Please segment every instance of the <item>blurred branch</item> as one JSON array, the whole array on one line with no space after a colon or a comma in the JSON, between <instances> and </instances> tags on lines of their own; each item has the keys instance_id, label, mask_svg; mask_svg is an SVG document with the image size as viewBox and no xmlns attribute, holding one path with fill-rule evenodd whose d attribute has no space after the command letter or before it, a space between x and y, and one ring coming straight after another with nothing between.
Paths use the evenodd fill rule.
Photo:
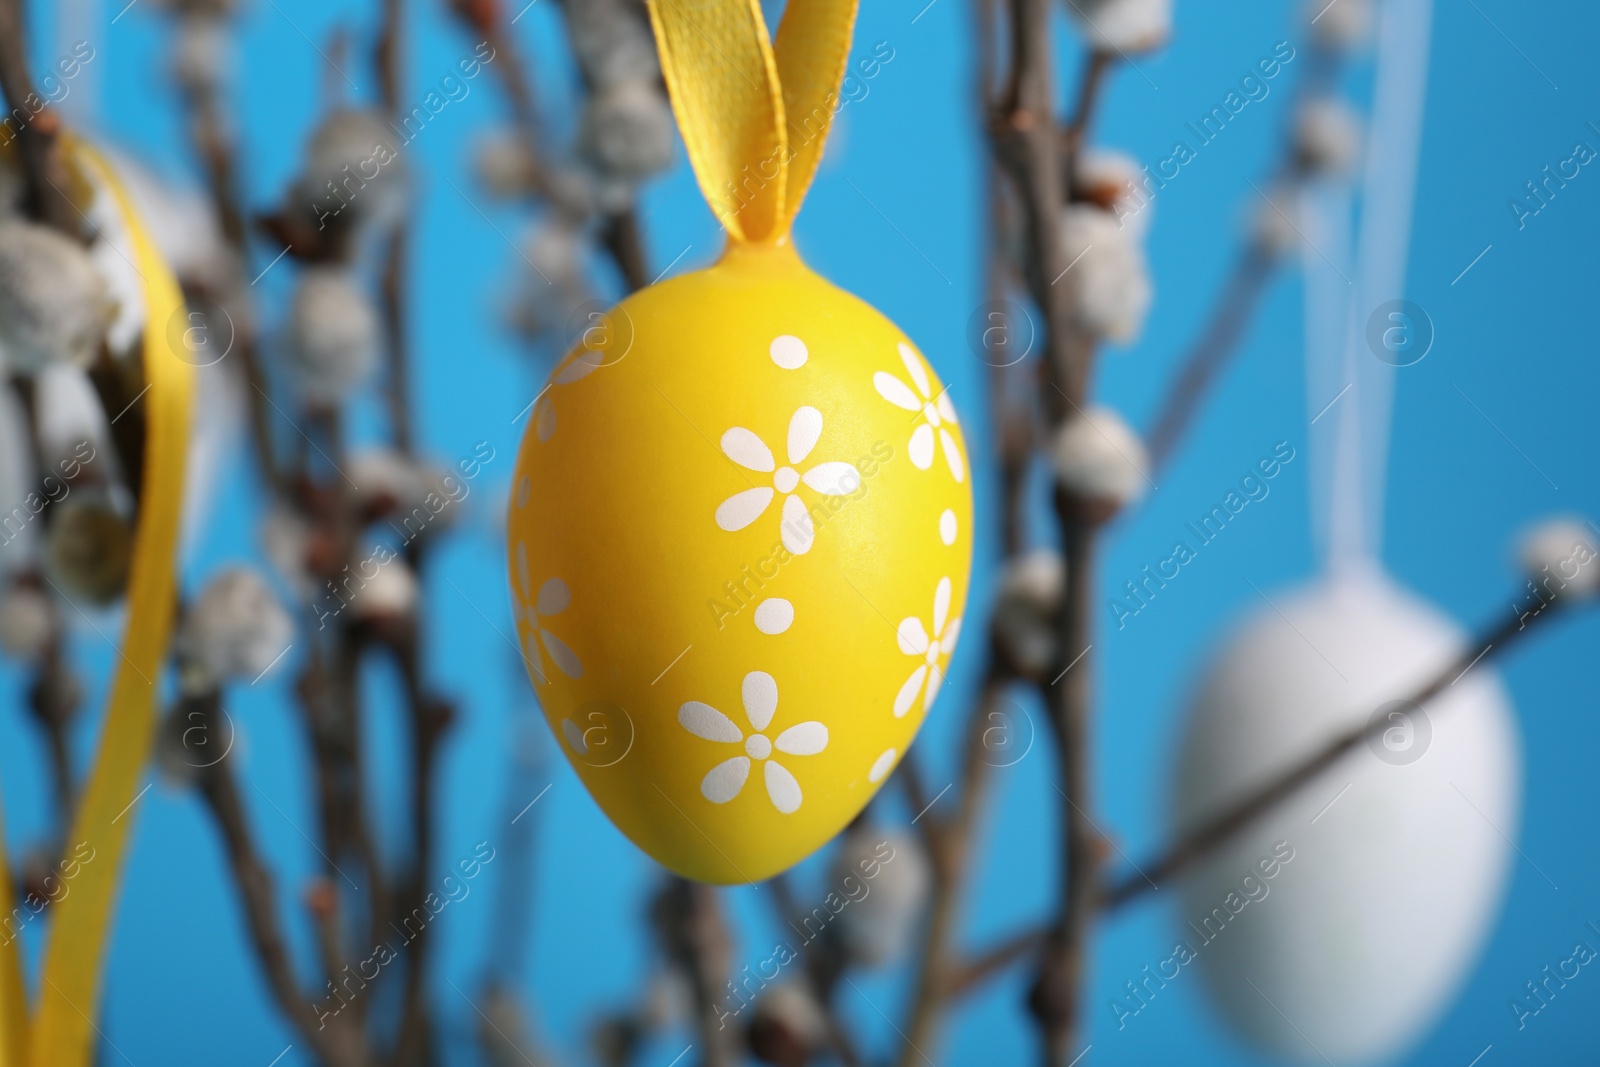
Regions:
<instances>
[{"instance_id":1,"label":"blurred branch","mask_svg":"<svg viewBox=\"0 0 1600 1067\"><path fill-rule=\"evenodd\" d=\"M1219 378L1231 360L1282 259L1262 248L1253 236L1240 251L1213 308L1198 336L1191 342L1160 405L1147 442L1151 477L1156 479L1172 458L1180 440L1191 426L1211 385ZM1341 67L1337 54L1313 47L1308 57L1306 74L1296 86L1296 102L1328 91ZM1302 161L1297 158L1293 133L1284 137L1282 154L1274 165L1268 185L1303 182L1307 176ZM1291 105L1289 122L1293 122L1296 109Z\"/></svg>"},{"instance_id":2,"label":"blurred branch","mask_svg":"<svg viewBox=\"0 0 1600 1067\"><path fill-rule=\"evenodd\" d=\"M906 1040L897 1061L903 1067L914 1067L923 1062L927 1049L933 1047L957 973L952 960L966 877L970 868L976 827L993 767L984 757L987 751L982 741L987 722L1005 693L1006 679L992 667L979 700L974 703L962 741L955 814L942 822L923 802L917 822L930 824L925 831L931 862L932 884L912 1004L902 1031Z\"/></svg>"},{"instance_id":3,"label":"blurred branch","mask_svg":"<svg viewBox=\"0 0 1600 1067\"><path fill-rule=\"evenodd\" d=\"M283 1015L328 1065L358 1065L362 1062L347 1025L338 1022L330 1029L322 1026L312 1002L298 986L288 948L279 923L277 898L272 875L260 857L239 795L231 760L225 757L216 764L200 771L200 792L221 835L253 945L268 986ZM192 700L191 710L200 711L205 720L197 725L213 737L219 731L220 694L213 692Z\"/></svg>"},{"instance_id":4,"label":"blurred branch","mask_svg":"<svg viewBox=\"0 0 1600 1067\"><path fill-rule=\"evenodd\" d=\"M78 708L82 697L81 685L73 674L64 647L64 634L57 620L53 620L52 630L29 693L30 708L46 737L56 812L61 823L57 829L64 841L68 822L76 807L76 794L67 729Z\"/></svg>"},{"instance_id":5,"label":"blurred branch","mask_svg":"<svg viewBox=\"0 0 1600 1067\"><path fill-rule=\"evenodd\" d=\"M1093 805L1089 735L1090 726L1092 625L1090 621L1095 543L1099 527L1082 516L1076 503L1058 490L1056 511L1061 525L1065 579L1063 609L1058 624L1057 661L1050 669L1057 680L1045 690L1063 785L1056 787L1062 798L1061 905L1047 936L1028 1002L1044 1033L1046 1063L1066 1064L1075 1054L1087 949L1095 909L1103 842L1089 811Z\"/></svg>"},{"instance_id":6,"label":"blurred branch","mask_svg":"<svg viewBox=\"0 0 1600 1067\"><path fill-rule=\"evenodd\" d=\"M950 995L952 999L958 998L976 989L1014 963L1020 961L1034 952L1044 943L1046 932L1042 927L1022 931L973 956L956 969L950 983Z\"/></svg>"},{"instance_id":7,"label":"blurred branch","mask_svg":"<svg viewBox=\"0 0 1600 1067\"><path fill-rule=\"evenodd\" d=\"M1092 120L1093 107L1108 61L1091 53L1087 60L1071 127L1063 136L1052 112L1049 8L1045 0L1010 0L1012 67L1005 96L989 127L996 156L1011 177L1025 221L1024 277L1043 320L1048 382L1060 399L1042 390L1052 423L1077 412L1087 399L1094 354L1093 340L1071 326L1070 305L1076 283L1063 259L1060 217L1075 153ZM1096 525L1058 492L1057 506L1066 568L1066 588L1058 624L1056 685L1045 688L1059 768L1065 780L1061 810L1062 900L1028 1000L1042 1029L1047 1064L1065 1064L1074 1054L1084 958L1098 880L1100 842L1092 820L1088 746L1091 662L1078 662L1091 648L1089 610Z\"/></svg>"},{"instance_id":8,"label":"blurred branch","mask_svg":"<svg viewBox=\"0 0 1600 1067\"><path fill-rule=\"evenodd\" d=\"M1071 182L1075 173L1075 164L1093 118L1099 99L1100 90L1113 64L1114 58L1111 53L1097 48L1090 52L1084 63L1074 112L1061 135L1067 180Z\"/></svg>"},{"instance_id":9,"label":"blurred branch","mask_svg":"<svg viewBox=\"0 0 1600 1067\"><path fill-rule=\"evenodd\" d=\"M412 450L412 414L410 410L410 359L405 317L404 285L409 256L411 215L403 213L389 236L381 283L381 301L386 332L388 363L388 395L392 433L397 448L405 452ZM374 50L374 63L379 77L382 107L392 125L397 126L403 105L400 96L402 82L401 55L403 47L403 0L383 0L383 13L379 35Z\"/></svg>"},{"instance_id":10,"label":"blurred branch","mask_svg":"<svg viewBox=\"0 0 1600 1067\"><path fill-rule=\"evenodd\" d=\"M827 957L831 954L813 939L803 941L800 950L811 993L822 1010L827 1025L829 1040L843 1067L861 1067L865 1062L856 1046L848 1028L835 1006L833 992L842 968L842 962ZM795 899L786 874L781 872L766 883L772 895L781 919L791 929L798 931L803 928L803 914Z\"/></svg>"},{"instance_id":11,"label":"blurred branch","mask_svg":"<svg viewBox=\"0 0 1600 1067\"><path fill-rule=\"evenodd\" d=\"M239 301L248 300L246 278L251 259L247 220L238 189L236 148L228 132L222 95L209 87L200 91L186 91L181 95L189 114L188 126L191 144L205 171L208 191L223 234L233 255L233 277L221 287L225 302L236 294ZM288 489L277 463L268 413L268 385L262 369L253 314L231 316L235 347L246 377L250 436L254 456L262 477L270 489L281 493Z\"/></svg>"},{"instance_id":12,"label":"blurred branch","mask_svg":"<svg viewBox=\"0 0 1600 1067\"><path fill-rule=\"evenodd\" d=\"M1126 875L1103 886L1097 897L1098 909L1107 913L1132 902L1174 879L1318 777L1324 771L1368 742L1380 741L1389 724L1381 718L1338 733L1313 752L1195 828ZM1469 670L1502 655L1542 625L1596 603L1592 600L1574 605L1559 599L1526 619L1511 615L1464 644L1463 650L1401 701L1420 707L1447 691ZM955 993L967 993L1045 944L1050 932L1043 927L1022 931L971 957L956 980Z\"/></svg>"},{"instance_id":13,"label":"blurred branch","mask_svg":"<svg viewBox=\"0 0 1600 1067\"><path fill-rule=\"evenodd\" d=\"M687 977L693 997L698 1049L703 1067L732 1067L739 1062L738 1030L722 1024L720 1001L729 976L732 941L721 907L721 895L714 886L692 882L675 875L669 875L665 886L654 902L651 914L669 958Z\"/></svg>"},{"instance_id":14,"label":"blurred branch","mask_svg":"<svg viewBox=\"0 0 1600 1067\"><path fill-rule=\"evenodd\" d=\"M1241 251L1206 324L1185 355L1180 368L1163 401L1148 440L1151 477L1159 477L1185 431L1189 428L1211 384L1218 378L1236 350L1276 267L1276 260L1252 243Z\"/></svg>"},{"instance_id":15,"label":"blurred branch","mask_svg":"<svg viewBox=\"0 0 1600 1067\"><path fill-rule=\"evenodd\" d=\"M407 622L404 634L393 646L403 677L411 739L411 824L413 837L411 866L399 892L399 914L403 916L425 906L430 864L434 851L438 743L454 714L449 705L428 693L421 675L421 638L416 613ZM426 989L423 980L431 954L431 925L423 927L410 943L412 955L408 971L395 1062L400 1065L431 1063L431 1017L425 1006Z\"/></svg>"},{"instance_id":16,"label":"blurred branch","mask_svg":"<svg viewBox=\"0 0 1600 1067\"><path fill-rule=\"evenodd\" d=\"M1151 888L1180 874L1318 776L1324 770L1365 743L1380 739L1388 725L1381 717L1339 733L1312 754L1255 789L1223 811L1212 816L1168 846L1134 873L1108 886L1103 893L1103 906L1110 910L1139 897ZM1502 655L1540 625L1568 613L1565 601L1558 599L1548 607L1526 619L1511 616L1482 632L1431 678L1402 700L1419 707L1443 693L1477 664Z\"/></svg>"},{"instance_id":17,"label":"blurred branch","mask_svg":"<svg viewBox=\"0 0 1600 1067\"><path fill-rule=\"evenodd\" d=\"M551 179L544 162L546 157L542 134L542 127L526 59L501 21L498 6L470 0L450 0L449 6L461 22L491 45L497 57L493 67L505 93L515 122L524 138L533 167L532 183L536 195L548 196L552 193ZM631 207L604 213L599 220L600 243L616 266L627 293L644 288L651 280L636 209Z\"/></svg>"},{"instance_id":18,"label":"blurred branch","mask_svg":"<svg viewBox=\"0 0 1600 1067\"><path fill-rule=\"evenodd\" d=\"M23 0L0 0L0 87L10 108L0 123L0 129L17 140L25 185L25 207L29 215L77 239L80 233L79 213L68 197L69 182L56 137L62 128L58 115L36 91L28 66ZM24 119L13 134L11 126L19 116Z\"/></svg>"}]
</instances>

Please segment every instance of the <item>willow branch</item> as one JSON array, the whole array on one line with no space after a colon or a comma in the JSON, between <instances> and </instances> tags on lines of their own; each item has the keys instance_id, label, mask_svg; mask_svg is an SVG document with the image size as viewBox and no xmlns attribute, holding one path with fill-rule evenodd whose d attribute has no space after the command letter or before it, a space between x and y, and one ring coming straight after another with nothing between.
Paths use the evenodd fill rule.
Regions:
<instances>
[{"instance_id":1,"label":"willow branch","mask_svg":"<svg viewBox=\"0 0 1600 1067\"><path fill-rule=\"evenodd\" d=\"M1282 803L1331 766L1366 743L1380 739L1388 723L1382 721L1346 731L1325 742L1324 746L1169 846L1131 873L1104 886L1098 896L1100 911L1109 912L1140 899L1157 886L1176 877ZM1499 656L1538 626L1577 609L1582 605L1558 608L1559 600L1524 623L1514 618L1486 631L1406 699L1420 707L1449 689L1469 668ZM960 969L951 996L965 995L1038 950L1050 935L1046 927L1023 930L972 956Z\"/></svg>"},{"instance_id":2,"label":"willow branch","mask_svg":"<svg viewBox=\"0 0 1600 1067\"><path fill-rule=\"evenodd\" d=\"M1050 927L1028 1002L1044 1036L1044 1062L1058 1066L1075 1057L1088 943L1096 907L1103 842L1090 815L1093 804L1090 749L1091 689L1091 659L1087 654L1092 645L1091 602L1097 525L1083 516L1077 504L1058 491L1056 509L1062 532L1065 585L1062 613L1058 623L1056 679L1046 692L1062 785L1056 788L1061 796L1061 905Z\"/></svg>"},{"instance_id":3,"label":"willow branch","mask_svg":"<svg viewBox=\"0 0 1600 1067\"><path fill-rule=\"evenodd\" d=\"M451 7L463 24L482 36L494 49L498 60L492 65L506 95L515 123L519 127L533 163L532 185L536 194L549 195L550 180L543 163L542 125L523 53L518 49L493 6L465 0L452 0ZM606 213L600 218L600 243L614 263L628 292L644 288L651 280L636 209L631 206L620 210Z\"/></svg>"},{"instance_id":4,"label":"willow branch","mask_svg":"<svg viewBox=\"0 0 1600 1067\"><path fill-rule=\"evenodd\" d=\"M1153 478L1165 467L1183 434L1189 428L1213 382L1218 378L1236 350L1275 269L1275 259L1252 243L1241 252L1205 327L1184 355L1180 370L1164 398L1148 440L1149 460Z\"/></svg>"},{"instance_id":5,"label":"willow branch","mask_svg":"<svg viewBox=\"0 0 1600 1067\"><path fill-rule=\"evenodd\" d=\"M1062 138L1068 180L1069 184L1075 172L1075 165L1099 102L1101 89L1112 66L1114 57L1107 51L1096 49L1089 54L1084 64L1074 113L1063 131Z\"/></svg>"},{"instance_id":6,"label":"willow branch","mask_svg":"<svg viewBox=\"0 0 1600 1067\"><path fill-rule=\"evenodd\" d=\"M358 1063L338 1040L339 1025L330 1030L322 1026L311 999L303 993L295 977L292 959L279 922L276 892L272 875L261 858L240 799L231 761L227 758L201 771L200 792L221 836L241 902L250 938L269 988L282 1014L328 1064ZM217 696L211 696L203 710L210 719L207 730L217 729Z\"/></svg>"},{"instance_id":7,"label":"willow branch","mask_svg":"<svg viewBox=\"0 0 1600 1067\"><path fill-rule=\"evenodd\" d=\"M951 999L959 998L980 987L991 978L1037 951L1044 942L1047 932L1042 928L1034 928L1019 932L991 947L975 954L956 968L950 984Z\"/></svg>"},{"instance_id":8,"label":"willow branch","mask_svg":"<svg viewBox=\"0 0 1600 1067\"><path fill-rule=\"evenodd\" d=\"M1135 873L1105 888L1104 906L1111 910L1144 894L1157 884L1174 878L1301 789L1333 764L1365 744L1378 741L1389 725L1381 717L1339 733L1302 761L1282 772L1175 841ZM1527 619L1510 616L1463 646L1463 651L1403 700L1413 706L1422 706L1452 687L1475 664L1503 654L1539 626L1568 612L1559 598L1548 607Z\"/></svg>"},{"instance_id":9,"label":"willow branch","mask_svg":"<svg viewBox=\"0 0 1600 1067\"><path fill-rule=\"evenodd\" d=\"M25 205L30 215L59 230L77 237L81 231L78 213L65 192L68 187L65 167L60 155L57 135L62 127L58 115L36 91L28 65L22 0L0 0L0 90L11 108L0 124L8 145L14 137L17 141L25 185ZM20 116L20 128L13 128Z\"/></svg>"},{"instance_id":10,"label":"willow branch","mask_svg":"<svg viewBox=\"0 0 1600 1067\"><path fill-rule=\"evenodd\" d=\"M1230 362L1281 261L1252 242L1242 248L1213 309L1199 335L1192 341L1162 402L1149 435L1148 446L1152 476L1156 476L1167 466L1180 440L1192 424L1209 389ZM1296 101L1328 91L1340 68L1338 55L1314 48L1307 59L1308 69L1297 85ZM1288 134L1269 183L1302 181L1306 174L1296 157L1294 137Z\"/></svg>"},{"instance_id":11,"label":"willow branch","mask_svg":"<svg viewBox=\"0 0 1600 1067\"><path fill-rule=\"evenodd\" d=\"M381 284L382 308L387 337L388 371L388 396L391 426L396 446L409 453L412 443L412 419L410 409L410 358L405 316L404 283L410 248L410 213L403 213L390 235ZM396 124L403 106L400 97L403 74L400 61L403 44L403 0L384 0L381 28L374 51L374 61L379 77L382 104L392 124Z\"/></svg>"},{"instance_id":12,"label":"willow branch","mask_svg":"<svg viewBox=\"0 0 1600 1067\"><path fill-rule=\"evenodd\" d=\"M251 258L246 215L238 185L237 149L229 134L220 94L211 88L183 95L188 112L191 143L205 171L208 192L224 238L234 257L234 276L225 290L242 295L248 290L245 280ZM246 377L251 447L261 475L269 487L281 493L287 488L278 467L268 411L268 386L262 366L252 315L232 319L233 345Z\"/></svg>"},{"instance_id":13,"label":"willow branch","mask_svg":"<svg viewBox=\"0 0 1600 1067\"><path fill-rule=\"evenodd\" d=\"M829 1041L843 1067L861 1067L865 1063L846 1024L837 1009L833 993L841 969L837 961L826 957L831 954L820 948L817 939L802 941L800 953L804 962L807 981L813 996L822 1010L827 1025ZM767 884L780 917L789 928L798 931L803 928L803 918L786 875L781 873L769 880Z\"/></svg>"},{"instance_id":14,"label":"willow branch","mask_svg":"<svg viewBox=\"0 0 1600 1067\"><path fill-rule=\"evenodd\" d=\"M30 706L46 737L54 796L62 838L66 838L66 823L76 809L76 791L67 729L81 701L81 686L72 672L64 647L65 634L57 617L51 620L51 633L30 691Z\"/></svg>"}]
</instances>

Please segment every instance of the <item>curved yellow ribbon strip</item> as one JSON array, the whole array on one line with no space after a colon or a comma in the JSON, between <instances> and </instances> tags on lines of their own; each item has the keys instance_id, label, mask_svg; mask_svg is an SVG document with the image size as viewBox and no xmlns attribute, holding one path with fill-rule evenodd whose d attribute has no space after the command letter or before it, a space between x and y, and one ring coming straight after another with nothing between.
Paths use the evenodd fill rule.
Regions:
<instances>
[{"instance_id":1,"label":"curved yellow ribbon strip","mask_svg":"<svg viewBox=\"0 0 1600 1067\"><path fill-rule=\"evenodd\" d=\"M0 1067L24 1067L27 1043L28 1025L26 994L17 937L20 924L15 922L10 869L4 841L4 821L0 818Z\"/></svg>"},{"instance_id":2,"label":"curved yellow ribbon strip","mask_svg":"<svg viewBox=\"0 0 1600 1067\"><path fill-rule=\"evenodd\" d=\"M774 48L758 0L648 0L664 76L692 166L706 200L733 240L753 243L785 239L818 166L836 108L857 9L857 0L789 0Z\"/></svg>"},{"instance_id":3,"label":"curved yellow ribbon strip","mask_svg":"<svg viewBox=\"0 0 1600 1067\"><path fill-rule=\"evenodd\" d=\"M786 223L791 223L799 211L821 159L831 123L839 105L839 91L846 68L858 5L857 0L788 0L775 42L775 58L783 96L789 158L784 212Z\"/></svg>"},{"instance_id":4,"label":"curved yellow ribbon strip","mask_svg":"<svg viewBox=\"0 0 1600 1067\"><path fill-rule=\"evenodd\" d=\"M183 306L182 293L109 164L80 138L65 142L73 160L114 198L132 240L137 271L142 276L146 315L142 357L148 389L139 402L146 405L146 441L123 642L95 763L73 821L69 847L87 843L96 858L82 867L69 894L54 905L37 1011L30 1031L29 1067L87 1067L92 1061L91 1035L98 1012L104 956L133 812L129 810L153 739L157 690L176 603L175 555L178 542L193 385L193 368L174 351L167 326Z\"/></svg>"},{"instance_id":5,"label":"curved yellow ribbon strip","mask_svg":"<svg viewBox=\"0 0 1600 1067\"><path fill-rule=\"evenodd\" d=\"M648 5L666 83L690 159L705 198L733 238L757 243L781 236L787 161L782 99L774 55L758 0L651 0Z\"/></svg>"}]
</instances>

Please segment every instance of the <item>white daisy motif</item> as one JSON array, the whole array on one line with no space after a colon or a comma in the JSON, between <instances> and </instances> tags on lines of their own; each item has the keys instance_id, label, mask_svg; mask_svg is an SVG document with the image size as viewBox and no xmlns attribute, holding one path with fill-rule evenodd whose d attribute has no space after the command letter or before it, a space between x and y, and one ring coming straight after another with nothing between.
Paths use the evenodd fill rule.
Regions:
<instances>
[{"instance_id":1,"label":"white daisy motif","mask_svg":"<svg viewBox=\"0 0 1600 1067\"><path fill-rule=\"evenodd\" d=\"M756 670L744 676L741 693L744 710L753 731L747 737L729 717L707 704L692 700L681 705L677 721L690 733L704 740L732 744L743 743L745 754L730 758L714 766L701 780L701 793L710 803L725 804L739 795L749 777L753 761L763 765L763 779L770 800L780 813L791 814L800 808L803 796L797 779L774 758L774 751L792 756L816 755L825 749L829 740L826 726L819 721L807 721L789 727L770 740L765 733L775 715L779 691L772 675Z\"/></svg>"},{"instance_id":2,"label":"white daisy motif","mask_svg":"<svg viewBox=\"0 0 1600 1067\"><path fill-rule=\"evenodd\" d=\"M952 593L951 580L946 577L940 579L935 593L931 637L919 617L908 617L902 620L897 629L898 645L905 654L920 657L925 661L917 666L897 694L893 710L896 718L904 717L914 705L919 694L923 694L922 706L925 711L932 706L944 677L941 664L955 648L961 625L961 618L948 618Z\"/></svg>"},{"instance_id":3,"label":"white daisy motif","mask_svg":"<svg viewBox=\"0 0 1600 1067\"><path fill-rule=\"evenodd\" d=\"M570 678L582 678L584 670L578 656L559 638L542 624L542 618L562 613L571 603L570 589L561 578L551 578L540 586L536 597L533 593L525 543L518 543L517 548L517 572L521 595L512 596L515 619L527 624L522 644L525 658L540 683L549 684L540 650L541 644L557 667Z\"/></svg>"},{"instance_id":4,"label":"white daisy motif","mask_svg":"<svg viewBox=\"0 0 1600 1067\"><path fill-rule=\"evenodd\" d=\"M812 518L796 490L802 482L813 491L834 497L853 493L863 482L855 465L845 462L822 462L800 473L794 468L806 460L818 442L823 428L823 417L818 409L804 405L793 414L788 428L787 453L789 465L777 466L772 450L752 431L738 426L725 431L721 443L725 455L749 471L772 474L774 485L754 487L734 494L719 505L714 516L720 529L731 532L745 528L762 515L778 494L786 495L782 509L781 536L784 547L793 554L803 554L811 549L815 532Z\"/></svg>"},{"instance_id":5,"label":"white daisy motif","mask_svg":"<svg viewBox=\"0 0 1600 1067\"><path fill-rule=\"evenodd\" d=\"M553 435L556 428L556 414L551 394L556 386L571 384L588 376L605 365L605 352L598 349L586 349L556 372L537 399L533 414L534 426L539 442L547 442Z\"/></svg>"},{"instance_id":6,"label":"white daisy motif","mask_svg":"<svg viewBox=\"0 0 1600 1067\"><path fill-rule=\"evenodd\" d=\"M945 389L934 397L931 381L920 356L904 343L899 343L898 350L904 365L916 388L916 393L900 379L887 372L876 372L873 378L874 386L883 398L903 410L921 413L923 420L914 431L909 442L909 454L913 465L922 470L929 469L933 463L936 434L951 473L957 482L965 481L965 467L958 443L946 425L957 425L956 413Z\"/></svg>"}]
</instances>

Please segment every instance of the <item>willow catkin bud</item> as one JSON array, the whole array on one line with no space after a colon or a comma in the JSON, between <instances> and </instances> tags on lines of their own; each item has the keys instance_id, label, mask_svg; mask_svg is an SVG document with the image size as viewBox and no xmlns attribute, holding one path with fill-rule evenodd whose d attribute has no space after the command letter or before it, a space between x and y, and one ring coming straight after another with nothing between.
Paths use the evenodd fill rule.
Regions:
<instances>
[{"instance_id":1,"label":"willow catkin bud","mask_svg":"<svg viewBox=\"0 0 1600 1067\"><path fill-rule=\"evenodd\" d=\"M107 284L88 252L71 238L43 226L16 219L0 220L0 362L11 372L30 376L55 363L85 366L96 356L114 310Z\"/></svg>"},{"instance_id":2,"label":"willow catkin bud","mask_svg":"<svg viewBox=\"0 0 1600 1067\"><path fill-rule=\"evenodd\" d=\"M97 606L108 606L122 595L127 582L133 545L133 526L129 518L113 504L106 493L84 489L76 492L54 505L47 538L46 561L51 574L69 596L81 598Z\"/></svg>"},{"instance_id":3,"label":"willow catkin bud","mask_svg":"<svg viewBox=\"0 0 1600 1067\"><path fill-rule=\"evenodd\" d=\"M1113 409L1095 406L1068 416L1050 444L1050 457L1059 487L1070 498L1113 514L1142 495L1147 485L1149 459L1143 442Z\"/></svg>"},{"instance_id":4,"label":"willow catkin bud","mask_svg":"<svg viewBox=\"0 0 1600 1067\"><path fill-rule=\"evenodd\" d=\"M245 567L231 567L217 573L207 582L190 607L179 634L179 646L188 658L212 679L218 682L236 678L254 678L269 668L289 646L295 632L292 621L262 576Z\"/></svg>"}]
</instances>

